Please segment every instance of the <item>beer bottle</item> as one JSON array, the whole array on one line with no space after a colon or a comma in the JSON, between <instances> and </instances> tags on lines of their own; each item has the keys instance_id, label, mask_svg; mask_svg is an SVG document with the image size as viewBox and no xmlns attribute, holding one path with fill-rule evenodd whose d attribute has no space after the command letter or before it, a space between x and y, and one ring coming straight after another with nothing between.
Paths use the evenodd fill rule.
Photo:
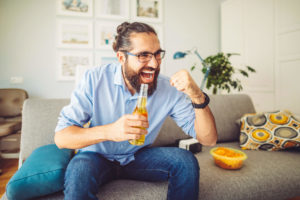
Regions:
<instances>
[{"instance_id":1,"label":"beer bottle","mask_svg":"<svg viewBox=\"0 0 300 200\"><path fill-rule=\"evenodd\" d=\"M148 117L148 115L146 107L147 101L147 97L148 85L146 84L141 84L140 92L138 98L136 107L133 112L133 114L145 115L143 116ZM128 141L133 145L143 145L145 140L145 135L141 135L140 139L132 140ZM137 128L145 129L146 128L140 127Z\"/></svg>"}]
</instances>

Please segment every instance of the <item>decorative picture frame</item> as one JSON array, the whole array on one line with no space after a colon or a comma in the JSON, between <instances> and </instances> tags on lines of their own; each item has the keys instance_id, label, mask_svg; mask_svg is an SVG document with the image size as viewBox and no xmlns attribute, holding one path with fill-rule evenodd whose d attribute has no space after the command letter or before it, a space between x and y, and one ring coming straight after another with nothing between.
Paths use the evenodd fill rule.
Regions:
<instances>
[{"instance_id":1,"label":"decorative picture frame","mask_svg":"<svg viewBox=\"0 0 300 200\"><path fill-rule=\"evenodd\" d=\"M162 6L163 0L132 0L132 6L133 14L132 18L135 20L139 21L156 22L161 22L162 20Z\"/></svg>"},{"instance_id":2,"label":"decorative picture frame","mask_svg":"<svg viewBox=\"0 0 300 200\"><path fill-rule=\"evenodd\" d=\"M57 46L61 48L93 48L93 25L91 21L81 20L72 20L60 19L58 20L57 21L57 38L58 42Z\"/></svg>"},{"instance_id":3,"label":"decorative picture frame","mask_svg":"<svg viewBox=\"0 0 300 200\"><path fill-rule=\"evenodd\" d=\"M114 41L116 33L117 27L120 23L114 22L99 22L99 21L95 23L95 48L100 49L112 49L112 45Z\"/></svg>"},{"instance_id":4,"label":"decorative picture frame","mask_svg":"<svg viewBox=\"0 0 300 200\"><path fill-rule=\"evenodd\" d=\"M119 63L118 59L115 52L111 51L97 51L95 54L95 66L98 66L111 63Z\"/></svg>"},{"instance_id":5,"label":"decorative picture frame","mask_svg":"<svg viewBox=\"0 0 300 200\"><path fill-rule=\"evenodd\" d=\"M115 19L124 20L129 19L129 8L130 10L129 4L129 0L95 0L95 16L98 18Z\"/></svg>"},{"instance_id":6,"label":"decorative picture frame","mask_svg":"<svg viewBox=\"0 0 300 200\"><path fill-rule=\"evenodd\" d=\"M91 17L93 16L93 0L56 0L56 5L57 15L68 16Z\"/></svg>"},{"instance_id":7,"label":"decorative picture frame","mask_svg":"<svg viewBox=\"0 0 300 200\"><path fill-rule=\"evenodd\" d=\"M70 51L60 50L57 55L59 57L57 58L58 64L57 62L58 70L57 79L60 81L74 81L76 77L76 71L77 66L85 66L89 67L93 66L93 54L92 52L84 51Z\"/></svg>"}]
</instances>

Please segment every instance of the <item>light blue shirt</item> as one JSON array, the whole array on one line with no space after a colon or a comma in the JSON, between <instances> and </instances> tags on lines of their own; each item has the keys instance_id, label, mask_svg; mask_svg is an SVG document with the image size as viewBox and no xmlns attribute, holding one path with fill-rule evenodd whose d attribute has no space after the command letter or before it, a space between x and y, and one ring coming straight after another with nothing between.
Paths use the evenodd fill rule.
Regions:
<instances>
[{"instance_id":1,"label":"light blue shirt","mask_svg":"<svg viewBox=\"0 0 300 200\"><path fill-rule=\"evenodd\" d=\"M86 72L82 80L73 92L71 98L71 103L63 108L60 114L57 126L55 130L56 132L73 125L81 127L90 120L90 127L109 124L115 122L123 115L132 113L137 103L138 93L132 95L126 86L122 74L122 69L121 64L114 63L91 69ZM178 126L180 126L184 132L195 138L196 134L194 128L195 114L191 102L186 100L186 95L170 85L168 77L159 74L156 91L147 99L147 106L149 126L144 145L140 146L131 145L128 141L119 142L109 141L102 142L80 149L80 151L88 151L97 152L109 160L115 160L121 163L121 165L125 165L134 160L134 153L145 146L151 145L155 140L164 121L167 116L171 116Z\"/></svg>"}]
</instances>

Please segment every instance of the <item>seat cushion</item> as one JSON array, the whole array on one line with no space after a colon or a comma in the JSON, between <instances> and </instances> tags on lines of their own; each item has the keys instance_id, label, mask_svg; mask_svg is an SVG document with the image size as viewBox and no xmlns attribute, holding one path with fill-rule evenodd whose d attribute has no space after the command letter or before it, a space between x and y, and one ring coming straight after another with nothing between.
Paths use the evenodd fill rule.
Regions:
<instances>
[{"instance_id":1,"label":"seat cushion","mask_svg":"<svg viewBox=\"0 0 300 200\"><path fill-rule=\"evenodd\" d=\"M58 149L55 144L51 144L40 147L33 151L31 155L27 159L20 169L15 173L8 183L6 187L6 194L9 199L29 199L54 193L63 190L64 184L64 176L65 170L72 155L73 151L68 149Z\"/></svg>"},{"instance_id":2,"label":"seat cushion","mask_svg":"<svg viewBox=\"0 0 300 200\"><path fill-rule=\"evenodd\" d=\"M203 146L203 151L195 154L200 166L200 190L198 200L205 200L203 199L216 200L223 199L238 200L243 199L247 200L254 199L270 199L275 200L290 199L293 197L300 196L300 172L298 168L300 165L300 151L275 151L271 152L267 151L242 150L249 156L240 170L226 170L216 166L209 152L211 148ZM168 182L146 182L130 180L116 180L102 186L97 196L99 199L108 200L120 199L141 200L166 199L168 187ZM64 197L62 191L36 199L43 200L62 200ZM217 145L239 149L239 142L233 142L231 143L221 143ZM6 200L5 195L2 200Z\"/></svg>"},{"instance_id":3,"label":"seat cushion","mask_svg":"<svg viewBox=\"0 0 300 200\"><path fill-rule=\"evenodd\" d=\"M21 129L21 122L19 121L7 121L9 122L4 122L0 123L0 137L3 136L4 136L14 133L19 130Z\"/></svg>"},{"instance_id":4,"label":"seat cushion","mask_svg":"<svg viewBox=\"0 0 300 200\"><path fill-rule=\"evenodd\" d=\"M200 195L199 199L208 199L212 200L227 199L233 200L248 199L269 199L276 200L289 199L300 195L300 172L299 168L300 164L300 150L294 150L272 151L250 150L241 150L238 142L232 142L228 143L219 143L217 146L231 147L242 151L247 154L248 158L244 163L241 169L237 170L228 170L218 167L214 162L213 158L209 152L212 147L203 146L202 152L196 154L200 167Z\"/></svg>"}]
</instances>

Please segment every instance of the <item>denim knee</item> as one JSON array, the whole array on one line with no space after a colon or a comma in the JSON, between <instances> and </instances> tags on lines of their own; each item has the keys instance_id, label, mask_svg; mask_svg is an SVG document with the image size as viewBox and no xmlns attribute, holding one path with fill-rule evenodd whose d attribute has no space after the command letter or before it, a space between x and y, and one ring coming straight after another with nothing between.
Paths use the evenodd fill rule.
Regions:
<instances>
[{"instance_id":1,"label":"denim knee","mask_svg":"<svg viewBox=\"0 0 300 200\"><path fill-rule=\"evenodd\" d=\"M177 169L186 176L197 178L199 178L199 169L200 169L198 161L192 152L182 149L178 148L178 149L176 152L177 157L176 162Z\"/></svg>"},{"instance_id":2,"label":"denim knee","mask_svg":"<svg viewBox=\"0 0 300 200\"><path fill-rule=\"evenodd\" d=\"M66 172L68 173L72 173L72 175L78 176L82 176L93 175L93 172L96 166L94 162L95 162L95 159L92 158L95 156L97 156L90 153L81 153L77 155L70 161Z\"/></svg>"},{"instance_id":3,"label":"denim knee","mask_svg":"<svg viewBox=\"0 0 300 200\"><path fill-rule=\"evenodd\" d=\"M198 199L199 189L199 165L197 160L193 154L189 151L182 149L177 148L173 153L176 155L172 164L172 170L170 171L170 175L167 200L177 200L187 199L194 200Z\"/></svg>"},{"instance_id":4,"label":"denim knee","mask_svg":"<svg viewBox=\"0 0 300 200\"><path fill-rule=\"evenodd\" d=\"M66 200L70 199L74 200L81 199L97 199L96 195L98 191L99 182L97 177L99 176L99 171L97 168L97 155L90 153L81 153L76 155L70 162L67 168L65 176L65 188L64 192Z\"/></svg>"}]
</instances>

